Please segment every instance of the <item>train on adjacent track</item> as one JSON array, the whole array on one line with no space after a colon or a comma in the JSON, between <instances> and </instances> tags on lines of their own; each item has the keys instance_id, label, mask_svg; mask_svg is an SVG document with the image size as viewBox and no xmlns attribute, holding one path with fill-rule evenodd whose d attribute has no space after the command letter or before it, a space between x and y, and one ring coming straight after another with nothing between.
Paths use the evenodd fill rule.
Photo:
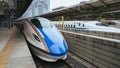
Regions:
<instances>
[{"instance_id":1,"label":"train on adjacent track","mask_svg":"<svg viewBox=\"0 0 120 68\"><path fill-rule=\"evenodd\" d=\"M44 18L38 17L34 18L32 18L23 20L24 24L23 22L24 26L24 30L23 32L26 39L31 45L29 45L30 48L33 53L34 54L38 57L46 61L52 62L56 61L60 59L64 59L63 60L67 58L67 54L68 48L67 44L63 36L62 35L55 26L50 23L50 21Z\"/></svg>"},{"instance_id":2,"label":"train on adjacent track","mask_svg":"<svg viewBox=\"0 0 120 68\"><path fill-rule=\"evenodd\" d=\"M65 26L63 27L67 29L71 29L84 30L91 30L89 31L93 30L91 31L97 31L110 32L120 33L120 29L118 28L112 27L110 26L106 23L105 23L98 21L64 21L64 24L61 23L63 22L53 21L52 20L52 25L53 23L56 27L61 28L62 28L63 24ZM118 23L113 23L116 24Z\"/></svg>"}]
</instances>

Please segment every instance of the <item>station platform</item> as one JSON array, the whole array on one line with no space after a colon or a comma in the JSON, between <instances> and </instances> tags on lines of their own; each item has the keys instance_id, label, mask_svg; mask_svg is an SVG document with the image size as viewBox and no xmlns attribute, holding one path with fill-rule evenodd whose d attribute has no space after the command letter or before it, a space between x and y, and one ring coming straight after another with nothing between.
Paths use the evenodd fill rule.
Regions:
<instances>
[{"instance_id":1,"label":"station platform","mask_svg":"<svg viewBox=\"0 0 120 68\"><path fill-rule=\"evenodd\" d=\"M5 28L1 28L0 26L0 53L2 51L5 46L7 42L10 38L12 34L13 28L11 29Z\"/></svg>"},{"instance_id":2,"label":"station platform","mask_svg":"<svg viewBox=\"0 0 120 68\"><path fill-rule=\"evenodd\" d=\"M0 52L0 68L36 68L36 66L34 62L31 54L28 47L26 42L23 36L23 35L18 32L17 33L17 29L18 28L14 27L13 28L9 30L10 29L3 30L5 29L1 29L0 32L1 32L0 35L0 43L3 43L1 44L0 45L0 49L1 47Z\"/></svg>"}]
</instances>

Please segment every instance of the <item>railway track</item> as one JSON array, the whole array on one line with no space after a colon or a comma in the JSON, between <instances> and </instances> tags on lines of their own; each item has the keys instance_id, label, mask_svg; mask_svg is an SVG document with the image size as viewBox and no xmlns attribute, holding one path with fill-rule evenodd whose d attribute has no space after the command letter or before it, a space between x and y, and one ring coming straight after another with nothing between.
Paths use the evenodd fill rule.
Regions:
<instances>
[{"instance_id":1,"label":"railway track","mask_svg":"<svg viewBox=\"0 0 120 68\"><path fill-rule=\"evenodd\" d=\"M34 60L36 64L37 68L74 68L74 65L69 62L65 60L59 60L55 62L47 62L42 60L35 56L33 56Z\"/></svg>"}]
</instances>

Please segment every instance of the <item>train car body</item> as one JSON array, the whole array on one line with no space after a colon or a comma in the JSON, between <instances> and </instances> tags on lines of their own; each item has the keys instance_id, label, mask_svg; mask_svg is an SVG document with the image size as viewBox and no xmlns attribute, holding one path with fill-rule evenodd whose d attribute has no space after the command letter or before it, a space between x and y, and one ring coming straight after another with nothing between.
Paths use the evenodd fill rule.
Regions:
<instances>
[{"instance_id":1,"label":"train car body","mask_svg":"<svg viewBox=\"0 0 120 68\"><path fill-rule=\"evenodd\" d=\"M57 28L53 25L46 19L38 17L39 18L29 19L25 20L24 23L24 34L27 41L31 44L30 47L33 53L38 57L46 61L48 61L53 62L58 60L59 59L66 59L67 55L68 47L66 42L64 38L61 33L57 30Z\"/></svg>"},{"instance_id":2,"label":"train car body","mask_svg":"<svg viewBox=\"0 0 120 68\"><path fill-rule=\"evenodd\" d=\"M114 32L118 33L119 32L120 34L120 29L118 28L111 27L104 23L97 21L64 21L64 28L76 29L81 30L86 30L99 31L110 32ZM54 21L51 22L59 28L60 27L61 29L62 25L62 22Z\"/></svg>"}]
</instances>

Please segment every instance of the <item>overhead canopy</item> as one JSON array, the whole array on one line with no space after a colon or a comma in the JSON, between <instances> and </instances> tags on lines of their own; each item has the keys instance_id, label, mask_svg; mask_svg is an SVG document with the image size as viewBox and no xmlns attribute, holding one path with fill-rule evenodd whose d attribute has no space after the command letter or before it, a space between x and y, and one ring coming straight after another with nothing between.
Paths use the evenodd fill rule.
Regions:
<instances>
[{"instance_id":1,"label":"overhead canopy","mask_svg":"<svg viewBox=\"0 0 120 68\"><path fill-rule=\"evenodd\" d=\"M17 17L20 17L26 10L29 6L33 0L2 0L4 1L0 1L0 14L3 14L4 11L3 7L4 8L8 8L4 10L6 10L7 11L11 11L10 7L14 7L15 9L14 13L15 13ZM11 6L12 5L7 5L11 3L11 1L15 2L11 4L15 4ZM4 3L5 3L5 6L1 5ZM2 4L2 2L3 2L3 3ZM2 7L3 8L1 8L1 7ZM14 10L14 9L13 8L13 10Z\"/></svg>"},{"instance_id":2,"label":"overhead canopy","mask_svg":"<svg viewBox=\"0 0 120 68\"><path fill-rule=\"evenodd\" d=\"M31 4L32 0L14 0L16 7L17 11L16 9L16 13L17 17L20 17L26 10L29 6Z\"/></svg>"},{"instance_id":3,"label":"overhead canopy","mask_svg":"<svg viewBox=\"0 0 120 68\"><path fill-rule=\"evenodd\" d=\"M76 5L71 6L67 8L60 9L46 14L40 15L43 17L45 17L51 19L56 19L57 17L57 20L60 16L64 16L69 19L72 18L80 18L85 16L83 15L87 16L86 15L90 16L88 15L95 16L93 15L100 16L102 14L106 13L107 12L111 12L120 10L120 0L93 0L91 1L83 2Z\"/></svg>"}]
</instances>

